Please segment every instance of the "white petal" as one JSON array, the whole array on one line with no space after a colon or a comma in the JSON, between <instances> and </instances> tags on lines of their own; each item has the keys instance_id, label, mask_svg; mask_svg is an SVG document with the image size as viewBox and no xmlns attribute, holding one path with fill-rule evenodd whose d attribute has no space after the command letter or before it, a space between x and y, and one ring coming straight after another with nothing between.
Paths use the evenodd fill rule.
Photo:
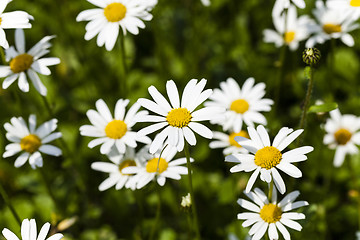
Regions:
<instances>
[{"instance_id":1,"label":"white petal","mask_svg":"<svg viewBox=\"0 0 360 240\"><path fill-rule=\"evenodd\" d=\"M200 135L201 136L210 139L213 137L213 132L207 127L199 123L195 122L191 122L190 121L189 126L192 130Z\"/></svg>"},{"instance_id":2,"label":"white petal","mask_svg":"<svg viewBox=\"0 0 360 240\"><path fill-rule=\"evenodd\" d=\"M62 153L61 149L60 149L57 147L50 145L42 145L41 147L40 145L39 151L49 155L56 156L60 156Z\"/></svg>"}]
</instances>

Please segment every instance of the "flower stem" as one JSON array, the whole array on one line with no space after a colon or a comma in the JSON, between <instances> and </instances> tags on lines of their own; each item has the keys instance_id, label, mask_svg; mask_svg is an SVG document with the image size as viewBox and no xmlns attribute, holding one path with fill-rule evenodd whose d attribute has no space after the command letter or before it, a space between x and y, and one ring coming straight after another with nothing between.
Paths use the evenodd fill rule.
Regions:
<instances>
[{"instance_id":1,"label":"flower stem","mask_svg":"<svg viewBox=\"0 0 360 240\"><path fill-rule=\"evenodd\" d=\"M273 180L269 183L269 187L268 198L269 202L271 202L273 190L274 184Z\"/></svg>"},{"instance_id":2,"label":"flower stem","mask_svg":"<svg viewBox=\"0 0 360 240\"><path fill-rule=\"evenodd\" d=\"M306 123L306 118L309 105L311 98L311 96L314 80L313 74L314 70L313 65L310 65L309 69L308 80L309 80L308 82L307 91L304 102L302 114L299 128L301 129L305 129ZM303 139L301 138L300 138L298 139Z\"/></svg>"},{"instance_id":3,"label":"flower stem","mask_svg":"<svg viewBox=\"0 0 360 240\"><path fill-rule=\"evenodd\" d=\"M0 52L1 60L3 65L6 65L7 62L5 56L4 50L1 46L0 48Z\"/></svg>"},{"instance_id":4,"label":"flower stem","mask_svg":"<svg viewBox=\"0 0 360 240\"><path fill-rule=\"evenodd\" d=\"M11 203L11 202L0 180L0 193L2 197L3 198L5 203L9 208L12 214L20 226L22 224L21 220L12 204Z\"/></svg>"},{"instance_id":5,"label":"flower stem","mask_svg":"<svg viewBox=\"0 0 360 240\"><path fill-rule=\"evenodd\" d=\"M161 200L160 187L157 186L157 190L156 190L158 197L158 202L157 206L156 215L155 219L154 224L151 230L149 240L153 240L154 238L155 233L159 226L158 226L161 210Z\"/></svg>"},{"instance_id":6,"label":"flower stem","mask_svg":"<svg viewBox=\"0 0 360 240\"><path fill-rule=\"evenodd\" d=\"M194 224L196 235L196 239L200 240L201 238L199 228L197 213L195 200L194 198L194 194L192 182L192 170L190 160L190 155L188 143L186 141L185 145L184 150L187 162L188 174L189 186L190 190L191 202L191 207L194 220Z\"/></svg>"}]
</instances>

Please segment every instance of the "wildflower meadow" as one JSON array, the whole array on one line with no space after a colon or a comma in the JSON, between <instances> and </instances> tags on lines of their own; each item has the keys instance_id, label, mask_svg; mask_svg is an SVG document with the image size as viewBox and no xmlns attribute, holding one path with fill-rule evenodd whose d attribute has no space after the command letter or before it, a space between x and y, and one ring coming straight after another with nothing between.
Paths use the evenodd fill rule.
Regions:
<instances>
[{"instance_id":1,"label":"wildflower meadow","mask_svg":"<svg viewBox=\"0 0 360 240\"><path fill-rule=\"evenodd\" d=\"M0 240L195 240L360 239L360 0L272 0L268 1L202 0L75 0L50 1L0 0L0 153Z\"/></svg>"}]
</instances>

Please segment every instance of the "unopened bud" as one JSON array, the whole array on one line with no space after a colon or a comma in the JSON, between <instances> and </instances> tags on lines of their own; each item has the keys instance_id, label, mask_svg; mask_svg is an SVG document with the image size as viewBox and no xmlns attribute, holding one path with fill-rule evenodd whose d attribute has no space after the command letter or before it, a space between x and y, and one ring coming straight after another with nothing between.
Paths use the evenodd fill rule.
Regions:
<instances>
[{"instance_id":1,"label":"unopened bud","mask_svg":"<svg viewBox=\"0 0 360 240\"><path fill-rule=\"evenodd\" d=\"M302 58L305 63L309 65L316 65L319 61L321 57L321 52L316 48L308 48L303 51Z\"/></svg>"},{"instance_id":2,"label":"unopened bud","mask_svg":"<svg viewBox=\"0 0 360 240\"><path fill-rule=\"evenodd\" d=\"M189 192L187 195L182 197L181 206L184 208L190 208L192 203L191 202L191 196Z\"/></svg>"}]
</instances>

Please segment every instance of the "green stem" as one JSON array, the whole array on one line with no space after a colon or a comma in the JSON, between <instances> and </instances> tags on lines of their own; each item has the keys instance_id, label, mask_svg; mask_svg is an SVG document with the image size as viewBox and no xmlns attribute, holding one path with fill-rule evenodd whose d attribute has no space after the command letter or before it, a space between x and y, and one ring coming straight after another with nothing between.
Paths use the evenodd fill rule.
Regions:
<instances>
[{"instance_id":1,"label":"green stem","mask_svg":"<svg viewBox=\"0 0 360 240\"><path fill-rule=\"evenodd\" d=\"M6 65L7 63L5 56L4 50L1 46L0 48L0 52L1 60L3 65Z\"/></svg>"},{"instance_id":2,"label":"green stem","mask_svg":"<svg viewBox=\"0 0 360 240\"><path fill-rule=\"evenodd\" d=\"M45 96L41 96L45 106L46 110L47 110L50 117L54 117L54 113L52 108L48 100Z\"/></svg>"},{"instance_id":3,"label":"green stem","mask_svg":"<svg viewBox=\"0 0 360 240\"><path fill-rule=\"evenodd\" d=\"M5 203L9 208L12 214L20 226L21 226L22 221L21 220L15 209L11 203L11 202L0 180L0 193L2 197L3 198Z\"/></svg>"},{"instance_id":4,"label":"green stem","mask_svg":"<svg viewBox=\"0 0 360 240\"><path fill-rule=\"evenodd\" d=\"M274 183L272 180L269 186L268 198L269 202L273 201L270 199L272 199L272 195L273 191Z\"/></svg>"},{"instance_id":5,"label":"green stem","mask_svg":"<svg viewBox=\"0 0 360 240\"><path fill-rule=\"evenodd\" d=\"M122 66L122 74L120 78L120 92L122 97L125 98L126 98L127 94L127 70L128 72L126 61L125 42L125 37L122 33L120 34L119 35L119 45L121 58Z\"/></svg>"},{"instance_id":6,"label":"green stem","mask_svg":"<svg viewBox=\"0 0 360 240\"><path fill-rule=\"evenodd\" d=\"M38 168L43 181L47 191L51 198L58 211L61 211L61 213L63 209L61 208L59 204L56 200L56 198L51 188L50 183L50 182L47 177L42 167L40 168Z\"/></svg>"},{"instance_id":7,"label":"green stem","mask_svg":"<svg viewBox=\"0 0 360 240\"><path fill-rule=\"evenodd\" d=\"M154 238L154 234L155 236L156 229L158 229L158 225L161 211L161 200L160 187L157 186L157 192L156 190L158 197L158 203L157 208L156 215L155 219L154 224L151 230L149 240L153 240Z\"/></svg>"},{"instance_id":8,"label":"green stem","mask_svg":"<svg viewBox=\"0 0 360 240\"><path fill-rule=\"evenodd\" d=\"M300 124L299 128L301 129L305 129L306 119L308 109L310 100L311 100L311 96L313 85L313 79L314 81L313 74L314 70L312 65L311 64L310 68L307 91L305 98L302 114L300 122Z\"/></svg>"},{"instance_id":9,"label":"green stem","mask_svg":"<svg viewBox=\"0 0 360 240\"><path fill-rule=\"evenodd\" d=\"M200 240L201 238L199 228L197 212L196 207L196 203L195 203L193 187L192 182L192 170L190 160L190 155L188 143L186 141L185 145L184 150L187 162L188 174L188 178L190 191L191 201L191 207L194 219L194 224L196 235L196 239Z\"/></svg>"},{"instance_id":10,"label":"green stem","mask_svg":"<svg viewBox=\"0 0 360 240\"><path fill-rule=\"evenodd\" d=\"M287 45L283 45L280 50L279 63L279 69L278 76L276 80L275 87L275 93L274 102L275 102L274 107L275 109L273 110L274 114L279 107L280 97L281 88L283 84L283 80L285 71L284 64L286 56Z\"/></svg>"}]
</instances>

